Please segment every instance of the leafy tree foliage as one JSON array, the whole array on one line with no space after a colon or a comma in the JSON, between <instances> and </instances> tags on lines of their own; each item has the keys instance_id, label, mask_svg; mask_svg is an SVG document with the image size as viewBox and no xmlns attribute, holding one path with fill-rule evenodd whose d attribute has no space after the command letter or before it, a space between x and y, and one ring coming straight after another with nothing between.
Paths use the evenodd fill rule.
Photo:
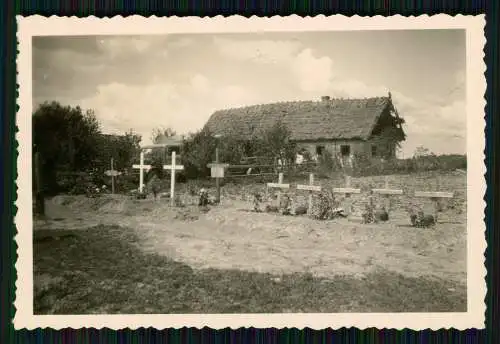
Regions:
<instances>
[{"instance_id":1,"label":"leafy tree foliage","mask_svg":"<svg viewBox=\"0 0 500 344\"><path fill-rule=\"evenodd\" d=\"M138 152L140 137L131 132L121 135L105 135L101 133L100 126L93 110L84 110L79 107L64 106L57 102L46 102L38 107L33 114L33 134L34 152L39 152L42 158L41 167L45 191L55 193L69 189L77 182L77 177L72 181L62 180L64 175L75 176L79 173L97 172L94 174L103 177L103 171L110 168L110 158L114 157L114 168L121 170L129 167ZM65 190L60 190L63 184Z\"/></svg>"},{"instance_id":2,"label":"leafy tree foliage","mask_svg":"<svg viewBox=\"0 0 500 344\"><path fill-rule=\"evenodd\" d=\"M99 124L94 113L90 110L85 112L79 107L62 106L59 102L43 103L38 108L33 115L33 141L35 150L41 154L43 160L41 169L44 176L45 184L48 189L57 189L57 171L82 171L90 168L94 158L97 153L96 139L100 131Z\"/></svg>"},{"instance_id":3,"label":"leafy tree foliage","mask_svg":"<svg viewBox=\"0 0 500 344\"><path fill-rule=\"evenodd\" d=\"M294 161L297 150L296 145L292 142L290 142L290 136L291 134L287 127L282 122L278 121L270 129L264 130L260 136L262 138L255 141L256 149L259 155L271 158L279 158L285 161L290 162Z\"/></svg>"},{"instance_id":4,"label":"leafy tree foliage","mask_svg":"<svg viewBox=\"0 0 500 344\"><path fill-rule=\"evenodd\" d=\"M157 128L153 129L151 136L151 141L154 143L160 143L163 138L167 138L172 137L177 135L176 131L169 127L165 128L159 127L161 128Z\"/></svg>"}]
</instances>

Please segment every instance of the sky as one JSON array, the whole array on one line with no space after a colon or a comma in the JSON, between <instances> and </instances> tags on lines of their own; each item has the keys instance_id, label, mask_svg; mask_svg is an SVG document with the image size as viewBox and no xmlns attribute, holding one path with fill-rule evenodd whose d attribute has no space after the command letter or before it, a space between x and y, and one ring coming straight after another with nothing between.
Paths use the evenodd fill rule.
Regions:
<instances>
[{"instance_id":1,"label":"sky","mask_svg":"<svg viewBox=\"0 0 500 344\"><path fill-rule=\"evenodd\" d=\"M399 114L407 121L404 127L407 137L402 147L401 156L410 157L418 146L423 146L438 154L466 154L466 46L464 30L443 30L355 31L213 34L126 36L84 36L34 37L33 42L33 108L46 101L58 101L64 104L94 110L105 133L122 133L131 130L143 136L143 143L150 143L152 129L160 127L171 127L180 134L192 132L202 128L212 113L219 109L279 101L306 100L318 100L325 95L348 98L386 96L390 91Z\"/></svg>"}]
</instances>

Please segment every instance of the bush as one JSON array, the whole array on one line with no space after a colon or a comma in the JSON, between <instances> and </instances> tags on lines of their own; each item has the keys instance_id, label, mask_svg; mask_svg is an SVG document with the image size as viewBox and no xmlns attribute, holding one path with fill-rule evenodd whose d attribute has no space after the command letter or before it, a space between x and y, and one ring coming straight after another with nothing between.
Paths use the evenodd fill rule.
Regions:
<instances>
[{"instance_id":1,"label":"bush","mask_svg":"<svg viewBox=\"0 0 500 344\"><path fill-rule=\"evenodd\" d=\"M322 155L318 157L317 173L319 178L331 177L334 174L342 170L342 167L339 161L329 152L325 151Z\"/></svg>"},{"instance_id":2,"label":"bush","mask_svg":"<svg viewBox=\"0 0 500 344\"><path fill-rule=\"evenodd\" d=\"M392 159L383 161L379 160L371 160L361 156L356 157L353 171L353 175L358 176L383 175L388 174L406 174L418 172L433 171L450 171L458 169L467 169L467 160L465 155L427 155L425 156L420 156L407 159Z\"/></svg>"}]
</instances>

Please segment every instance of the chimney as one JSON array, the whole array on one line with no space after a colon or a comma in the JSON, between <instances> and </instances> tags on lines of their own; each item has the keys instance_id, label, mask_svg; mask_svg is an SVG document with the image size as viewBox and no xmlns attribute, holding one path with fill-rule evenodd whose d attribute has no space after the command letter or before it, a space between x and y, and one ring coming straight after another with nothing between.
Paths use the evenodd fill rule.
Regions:
<instances>
[{"instance_id":1,"label":"chimney","mask_svg":"<svg viewBox=\"0 0 500 344\"><path fill-rule=\"evenodd\" d=\"M330 100L330 96L322 96L321 99L321 101L329 101Z\"/></svg>"}]
</instances>

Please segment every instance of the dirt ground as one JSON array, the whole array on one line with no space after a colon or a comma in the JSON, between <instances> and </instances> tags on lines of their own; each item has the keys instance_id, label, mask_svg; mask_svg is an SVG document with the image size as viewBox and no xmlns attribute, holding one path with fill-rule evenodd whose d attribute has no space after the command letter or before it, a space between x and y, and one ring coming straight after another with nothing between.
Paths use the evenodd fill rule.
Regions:
<instances>
[{"instance_id":1,"label":"dirt ground","mask_svg":"<svg viewBox=\"0 0 500 344\"><path fill-rule=\"evenodd\" d=\"M425 229L410 227L405 207L410 202L422 204L423 200L417 200L407 196L395 197L389 223L364 225L347 219L327 221L314 220L304 216L287 216L252 212L251 194L256 190L264 191L264 185L225 185L222 194L222 204L211 208L205 214L195 205L196 197L187 195L187 187L179 187L185 207L171 209L167 199L155 200L136 200L124 195L107 195L93 199L82 196L58 196L46 201L46 219L35 221L35 230L52 228L83 229L98 225L115 225L133 228L141 239L140 248L146 252L154 252L185 263L194 268L236 269L277 274L296 272L309 272L315 276L328 278L338 275L362 276L368 273L382 269L396 272L409 277L424 276L466 284L466 204L465 200L466 180L464 174L449 174L445 175L428 174L405 176L391 176L391 187L404 187L406 191L418 189L424 191L439 188L446 191L456 191L456 198L450 203L446 204L435 228ZM353 186L380 186L383 182L383 177L353 179ZM339 181L324 180L317 183L328 186L332 184L338 185ZM297 195L298 203L304 200L305 195Z\"/></svg>"}]
</instances>

